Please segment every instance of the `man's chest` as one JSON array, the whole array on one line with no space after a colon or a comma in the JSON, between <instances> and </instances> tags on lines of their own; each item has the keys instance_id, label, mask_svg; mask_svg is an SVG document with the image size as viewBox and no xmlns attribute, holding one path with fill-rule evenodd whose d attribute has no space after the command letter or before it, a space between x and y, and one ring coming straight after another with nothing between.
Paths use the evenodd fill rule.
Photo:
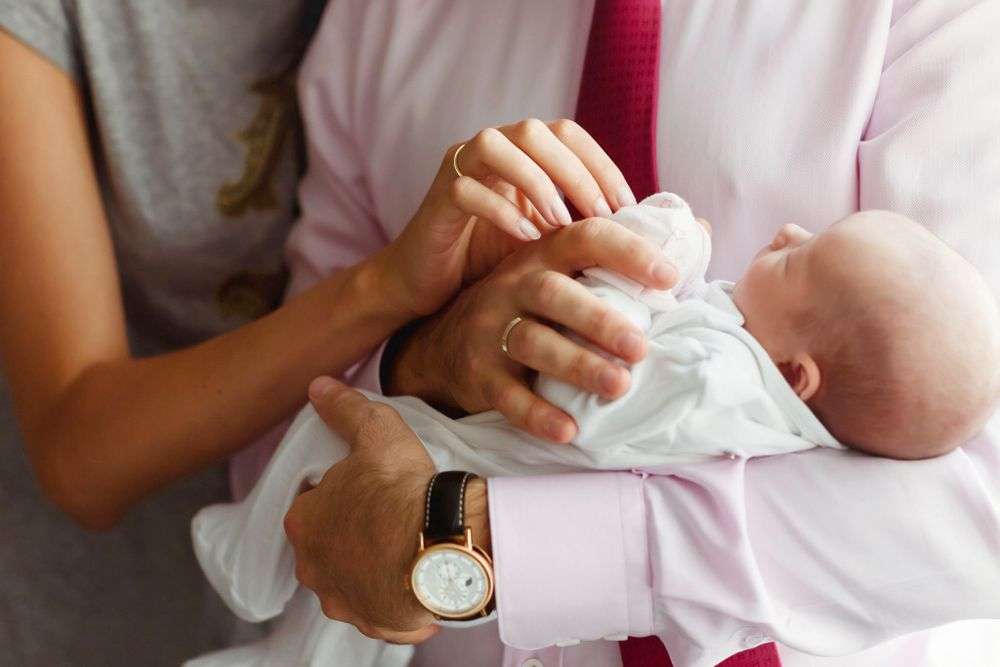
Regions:
<instances>
[{"instance_id":1,"label":"man's chest","mask_svg":"<svg viewBox=\"0 0 1000 667\"><path fill-rule=\"evenodd\" d=\"M678 192L716 228L716 253L710 277L733 277L779 225L791 221L816 230L857 209L857 151L877 92L891 13L890 1L818 3L801 0L747 3L721 1L669 0L664 2L660 54L657 142L660 188ZM529 117L548 119L573 116L585 57L593 3L572 1L539 3L526 0L501 4L430 2L402 6L377 3L369 5L358 74L373 77L358 100L359 133L369 153L367 176L378 213L390 237L398 233L421 201L447 147L483 129Z\"/></svg>"}]
</instances>

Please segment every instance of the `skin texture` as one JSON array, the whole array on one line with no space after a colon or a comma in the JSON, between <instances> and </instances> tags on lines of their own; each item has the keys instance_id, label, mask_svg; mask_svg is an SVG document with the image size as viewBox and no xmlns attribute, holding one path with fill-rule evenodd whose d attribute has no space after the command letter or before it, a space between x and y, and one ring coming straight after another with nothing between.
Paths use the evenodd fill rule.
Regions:
<instances>
[{"instance_id":1,"label":"skin texture","mask_svg":"<svg viewBox=\"0 0 1000 667\"><path fill-rule=\"evenodd\" d=\"M423 497L434 467L422 444L391 407L375 403L340 383L326 377L315 380L309 389L312 403L329 426L351 446L351 454L328 472L318 487L299 495L285 519L285 530L296 554L298 580L317 594L326 617L351 623L369 637L404 643L418 643L434 635L433 617L420 605L406 584L410 566L415 558L423 519ZM466 514L478 546L489 549L485 483L481 479L467 487ZM336 501L351 497L350 504ZM373 529L373 524L392 529ZM347 534L357 539L342 539Z\"/></svg>"},{"instance_id":2,"label":"skin texture","mask_svg":"<svg viewBox=\"0 0 1000 667\"><path fill-rule=\"evenodd\" d=\"M996 404L1000 389L1000 320L995 299L981 276L961 257L912 220L886 211L866 211L848 217L816 236L795 225L785 225L770 244L760 252L734 290L734 300L746 318L746 326L781 369L789 383L838 439L865 452L900 459L926 458L949 452L979 431Z\"/></svg>"},{"instance_id":3,"label":"skin texture","mask_svg":"<svg viewBox=\"0 0 1000 667\"><path fill-rule=\"evenodd\" d=\"M532 157L498 131L489 131L463 150L459 162L465 173L490 177L457 179L451 163L455 147L446 154L426 198L402 235L380 253L327 279L261 320L190 348L150 358L130 356L113 248L95 173L81 93L69 77L33 51L0 30L0 280L0 352L30 459L46 496L81 524L92 529L109 529L140 499L181 477L227 457L294 411L302 402L308 381L320 374L340 374L411 318L436 312L463 285L488 273L508 254L568 221L555 203L556 182L588 213L610 211L599 185L612 181L580 176L589 169L611 170L593 150L578 158L571 146L589 147L586 136L564 144L544 125L550 141L531 144L543 152ZM617 267L645 283L648 266ZM538 122L515 126L511 134L538 132ZM534 233L518 224L525 215ZM555 173L554 182L540 164Z\"/></svg>"}]
</instances>

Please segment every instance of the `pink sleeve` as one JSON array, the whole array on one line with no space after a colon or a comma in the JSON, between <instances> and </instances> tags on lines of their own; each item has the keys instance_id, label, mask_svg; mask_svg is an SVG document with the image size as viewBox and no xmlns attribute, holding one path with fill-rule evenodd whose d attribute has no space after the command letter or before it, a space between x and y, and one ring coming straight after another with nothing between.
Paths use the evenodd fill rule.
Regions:
<instances>
[{"instance_id":1,"label":"pink sleeve","mask_svg":"<svg viewBox=\"0 0 1000 667\"><path fill-rule=\"evenodd\" d=\"M790 455L678 465L649 476L625 473L583 473L564 476L490 479L489 500L501 638L507 645L525 649L611 637L658 634L681 664L704 663L704 652L735 645L738 650L772 640L813 655L849 654L901 635L963 619L1000 618L1000 418L979 441L940 459L906 463L821 448Z\"/></svg>"},{"instance_id":2,"label":"pink sleeve","mask_svg":"<svg viewBox=\"0 0 1000 667\"><path fill-rule=\"evenodd\" d=\"M501 638L507 645L530 649L583 639L610 638L649 634L653 631L652 604L642 482L644 477L627 473L582 473L542 477L490 479L488 488L497 588L496 598Z\"/></svg>"},{"instance_id":3,"label":"pink sleeve","mask_svg":"<svg viewBox=\"0 0 1000 667\"><path fill-rule=\"evenodd\" d=\"M848 452L821 450L741 461L721 460L666 469L649 478L611 473L551 478L497 479L490 482L490 505L501 633L506 643L527 648L624 632L640 636L655 631L680 663L702 661L710 647L751 646L773 639L812 655L847 654L910 632L971 618L1000 617L1000 416L996 416L980 439L947 456L921 462L895 462ZM1000 295L1000 112L1000 41L1000 3L960 0L908 3L894 15L880 88L858 155L861 208L884 207L906 213L926 225L975 264Z\"/></svg>"}]
</instances>

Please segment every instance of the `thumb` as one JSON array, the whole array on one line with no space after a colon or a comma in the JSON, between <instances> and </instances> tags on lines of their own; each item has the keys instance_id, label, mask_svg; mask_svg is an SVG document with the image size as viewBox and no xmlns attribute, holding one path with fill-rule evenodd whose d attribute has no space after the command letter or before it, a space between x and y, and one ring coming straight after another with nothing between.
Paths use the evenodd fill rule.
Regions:
<instances>
[{"instance_id":1,"label":"thumb","mask_svg":"<svg viewBox=\"0 0 1000 667\"><path fill-rule=\"evenodd\" d=\"M308 392L310 400L319 415L328 427L347 442L352 448L355 446L359 430L368 417L371 401L359 392L332 377L322 376L311 381Z\"/></svg>"},{"instance_id":2,"label":"thumb","mask_svg":"<svg viewBox=\"0 0 1000 667\"><path fill-rule=\"evenodd\" d=\"M309 395L314 408L329 428L338 435L355 451L369 447L383 448L386 443L403 441L410 439L419 444L419 440L394 409L387 404L370 400L361 393L330 377L322 376L314 380L309 386Z\"/></svg>"}]
</instances>

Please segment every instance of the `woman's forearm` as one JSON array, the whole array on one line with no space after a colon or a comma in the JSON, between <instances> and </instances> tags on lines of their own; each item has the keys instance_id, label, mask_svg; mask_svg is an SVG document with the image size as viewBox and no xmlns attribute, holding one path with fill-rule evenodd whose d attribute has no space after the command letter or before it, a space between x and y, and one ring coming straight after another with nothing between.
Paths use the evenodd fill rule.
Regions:
<instances>
[{"instance_id":1,"label":"woman's forearm","mask_svg":"<svg viewBox=\"0 0 1000 667\"><path fill-rule=\"evenodd\" d=\"M165 484L231 454L305 403L307 382L320 373L341 374L410 316L383 296L389 292L381 282L380 255L367 262L340 272L259 321L187 349L146 359L125 358L92 365L58 393L34 419L22 420L30 451L43 486L57 504L87 526L98 528L114 524L133 503Z\"/></svg>"}]
</instances>

